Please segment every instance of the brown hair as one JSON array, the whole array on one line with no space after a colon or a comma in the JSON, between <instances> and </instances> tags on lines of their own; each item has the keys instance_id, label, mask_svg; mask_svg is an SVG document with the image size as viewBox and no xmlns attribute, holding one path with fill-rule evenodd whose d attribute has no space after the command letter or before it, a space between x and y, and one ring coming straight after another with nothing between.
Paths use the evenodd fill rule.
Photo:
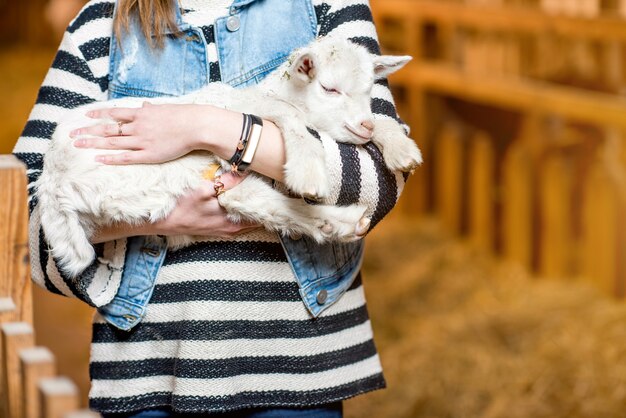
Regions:
<instances>
[{"instance_id":1,"label":"brown hair","mask_svg":"<svg viewBox=\"0 0 626 418\"><path fill-rule=\"evenodd\" d=\"M129 31L130 16L135 13L137 14L142 31L150 46L155 47L163 47L164 30L176 32L177 28L174 7L178 7L177 0L118 0L117 10L114 19L114 31L119 40L123 31Z\"/></svg>"}]
</instances>

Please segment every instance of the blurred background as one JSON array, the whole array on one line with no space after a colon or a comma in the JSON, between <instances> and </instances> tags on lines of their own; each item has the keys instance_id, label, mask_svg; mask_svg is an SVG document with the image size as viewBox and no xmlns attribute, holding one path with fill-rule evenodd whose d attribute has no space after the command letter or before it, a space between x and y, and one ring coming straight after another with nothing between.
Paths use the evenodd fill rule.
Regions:
<instances>
[{"instance_id":1,"label":"blurred background","mask_svg":"<svg viewBox=\"0 0 626 418\"><path fill-rule=\"evenodd\" d=\"M495 418L500 417L621 417L626 415L626 152L626 0L370 0L384 52L413 55L412 63L390 79L400 114L412 126L412 136L423 150L425 163L409 181L397 208L368 238L364 274L370 309L389 389L347 401L347 417ZM0 1L0 91L5 99L0 104L0 154L10 152L24 125L64 27L85 2L81 0ZM35 322L37 343L50 347L57 358L59 371L77 381L86 400L91 311L81 304L35 289Z\"/></svg>"}]
</instances>

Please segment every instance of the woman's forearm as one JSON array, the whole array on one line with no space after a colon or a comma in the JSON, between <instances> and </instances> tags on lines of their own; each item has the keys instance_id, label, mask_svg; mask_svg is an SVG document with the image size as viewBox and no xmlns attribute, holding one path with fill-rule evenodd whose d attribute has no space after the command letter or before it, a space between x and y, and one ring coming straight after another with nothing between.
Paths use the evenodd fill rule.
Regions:
<instances>
[{"instance_id":1,"label":"woman's forearm","mask_svg":"<svg viewBox=\"0 0 626 418\"><path fill-rule=\"evenodd\" d=\"M227 160L231 158L235 151L241 134L243 118L241 113L217 108L211 106L210 109L199 109L200 112L207 112L202 120L206 121L201 130L205 132L196 148L206 149ZM261 138L253 160L249 168L254 171L278 181L283 181L284 177L283 169L285 162L285 149L282 134L278 127L270 121L264 120ZM207 114L212 116L207 118Z\"/></svg>"}]
</instances>

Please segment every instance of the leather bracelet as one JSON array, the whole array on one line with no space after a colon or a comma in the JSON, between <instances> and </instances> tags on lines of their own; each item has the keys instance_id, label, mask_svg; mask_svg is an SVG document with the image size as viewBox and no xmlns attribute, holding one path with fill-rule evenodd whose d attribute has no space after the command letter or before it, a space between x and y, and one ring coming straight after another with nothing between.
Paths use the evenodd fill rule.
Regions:
<instances>
[{"instance_id":1,"label":"leather bracelet","mask_svg":"<svg viewBox=\"0 0 626 418\"><path fill-rule=\"evenodd\" d=\"M231 171L235 172L239 170L239 165L243 156L245 150L247 146L248 140L250 136L250 132L252 123L251 122L252 120L250 115L244 113L243 118L242 131L235 152L231 158L228 160L231 165Z\"/></svg>"},{"instance_id":2,"label":"leather bracelet","mask_svg":"<svg viewBox=\"0 0 626 418\"><path fill-rule=\"evenodd\" d=\"M251 127L250 134L246 142L246 146L243 152L241 160L238 165L238 169L241 171L245 171L248 168L252 161L256 152L260 139L262 133L263 125L263 120L259 117L255 115L249 115L251 119Z\"/></svg>"}]
</instances>

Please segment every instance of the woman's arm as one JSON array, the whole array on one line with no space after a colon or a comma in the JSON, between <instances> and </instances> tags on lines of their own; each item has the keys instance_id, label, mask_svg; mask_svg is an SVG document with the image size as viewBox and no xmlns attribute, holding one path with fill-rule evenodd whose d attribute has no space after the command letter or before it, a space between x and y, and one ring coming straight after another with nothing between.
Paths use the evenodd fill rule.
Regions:
<instances>
[{"instance_id":1,"label":"woman's arm","mask_svg":"<svg viewBox=\"0 0 626 418\"><path fill-rule=\"evenodd\" d=\"M14 155L26 164L29 183L28 190L29 194L30 226L29 239L32 277L37 284L51 292L80 298L87 301L73 285L62 276L53 258L49 256L47 242L41 227L37 201L34 195L34 184L42 172L44 156L49 146L52 135L59 121L68 110L78 106L106 98L105 88L102 78L95 76L79 45L68 31L66 32L53 62L40 88L36 102L24 129L13 150Z\"/></svg>"},{"instance_id":2,"label":"woman's arm","mask_svg":"<svg viewBox=\"0 0 626 418\"><path fill-rule=\"evenodd\" d=\"M167 218L153 223L147 222L139 225L117 224L101 228L90 238L93 244L134 236L149 235L194 235L218 237L231 237L259 227L258 225L246 223L234 223L228 220L226 211L219 205L213 183L207 181L199 188L191 191L179 199L177 205ZM228 173L219 177L226 190L236 186L244 177Z\"/></svg>"},{"instance_id":3,"label":"woman's arm","mask_svg":"<svg viewBox=\"0 0 626 418\"><path fill-rule=\"evenodd\" d=\"M93 126L76 130L71 134L78 137L87 134L98 138L80 139L75 140L75 146L105 149L129 149L125 153L102 155L98 158L102 163L113 164L157 163L174 159L194 150L208 150L227 160L233 155L239 140L243 118L241 113L209 105L186 105L174 104L152 105L146 101L143 107L134 109L106 108L89 112L89 116L101 119L108 118L124 122L122 129L123 136L118 136L118 126L114 124ZM250 169L278 181L282 181L285 156L284 142L280 131L273 122L265 120L262 135ZM178 141L168 141L175 136Z\"/></svg>"}]
</instances>

